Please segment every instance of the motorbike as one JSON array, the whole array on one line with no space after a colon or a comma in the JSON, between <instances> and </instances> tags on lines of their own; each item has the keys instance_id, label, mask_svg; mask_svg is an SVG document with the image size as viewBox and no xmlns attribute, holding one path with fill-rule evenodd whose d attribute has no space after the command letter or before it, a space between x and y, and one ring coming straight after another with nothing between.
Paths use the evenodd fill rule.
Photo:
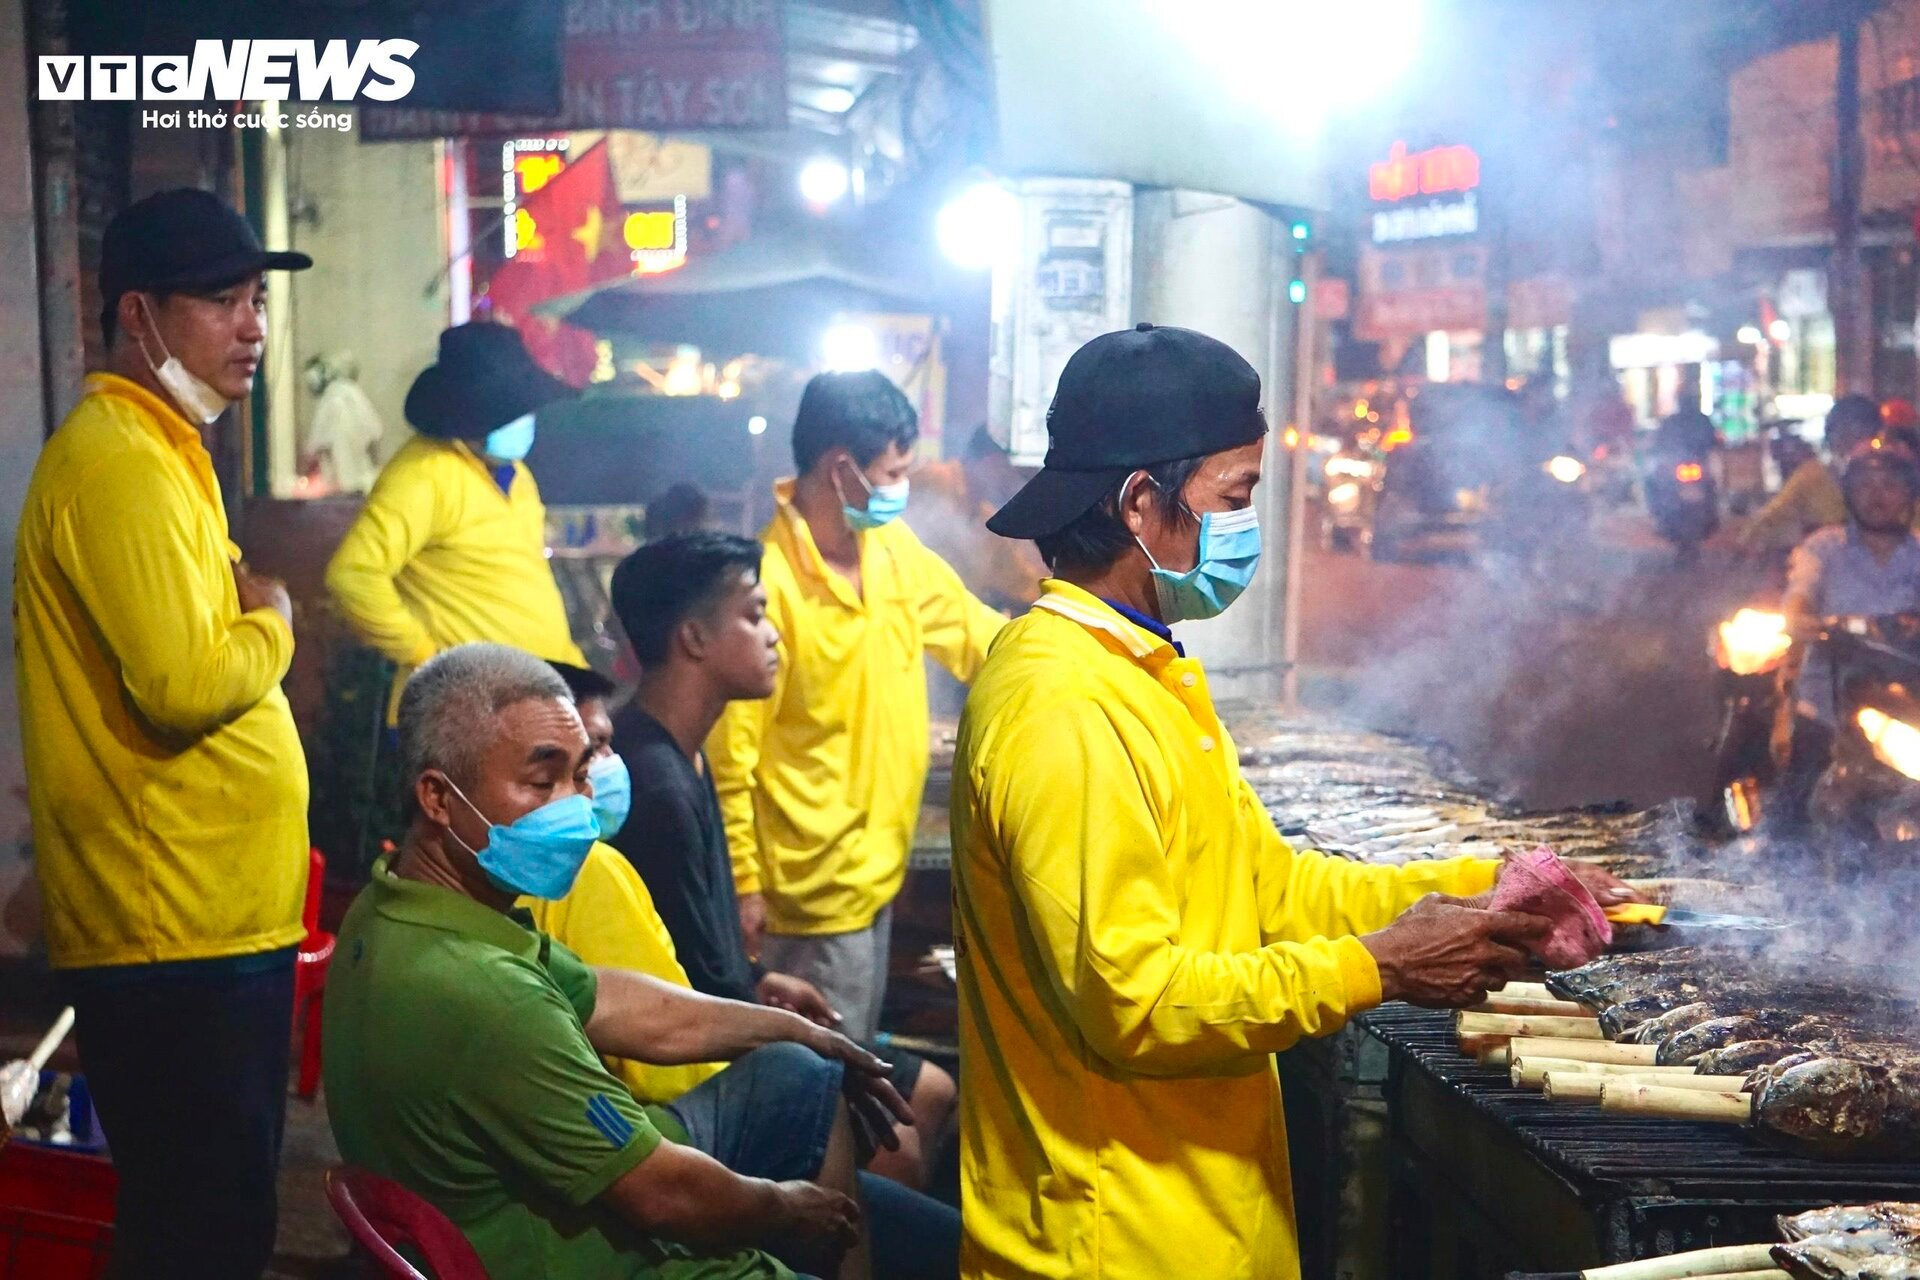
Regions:
<instances>
[{"instance_id":1,"label":"motorbike","mask_svg":"<svg viewBox=\"0 0 1920 1280\"><path fill-rule=\"evenodd\" d=\"M1717 486L1705 458L1694 458L1660 450L1652 456L1643 482L1648 508L1660 537L1674 545L1680 564L1691 564L1698 559L1700 547L1718 528L1719 520Z\"/></svg>"},{"instance_id":2,"label":"motorbike","mask_svg":"<svg viewBox=\"0 0 1920 1280\"><path fill-rule=\"evenodd\" d=\"M1782 700L1781 673L1793 645L1784 614L1750 606L1739 609L1716 626L1709 645L1715 665L1715 692L1720 711L1711 745L1713 760L1713 786L1727 827L1734 833L1750 833L1760 821L1764 794L1775 784L1777 772L1771 749L1772 733Z\"/></svg>"},{"instance_id":3,"label":"motorbike","mask_svg":"<svg viewBox=\"0 0 1920 1280\"><path fill-rule=\"evenodd\" d=\"M1833 760L1815 784L1808 806L1809 817L1831 858L1868 848L1911 845L1920 841L1920 636L1920 614L1904 613L1875 617L1848 616L1824 620L1815 643L1823 644L1831 658L1836 724ZM1837 879L1857 868L1832 867Z\"/></svg>"}]
</instances>

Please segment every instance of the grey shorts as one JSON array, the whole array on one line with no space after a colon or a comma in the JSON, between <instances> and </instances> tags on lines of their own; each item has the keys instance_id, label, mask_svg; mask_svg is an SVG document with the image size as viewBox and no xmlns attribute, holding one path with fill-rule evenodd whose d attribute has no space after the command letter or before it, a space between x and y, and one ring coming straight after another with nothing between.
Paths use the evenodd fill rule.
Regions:
<instances>
[{"instance_id":1,"label":"grey shorts","mask_svg":"<svg viewBox=\"0 0 1920 1280\"><path fill-rule=\"evenodd\" d=\"M877 1037L888 976L891 929L891 903L867 928L849 933L818 935L785 935L768 932L763 938L761 962L767 970L797 976L815 985L845 1020L839 1029L850 1038L869 1044Z\"/></svg>"}]
</instances>

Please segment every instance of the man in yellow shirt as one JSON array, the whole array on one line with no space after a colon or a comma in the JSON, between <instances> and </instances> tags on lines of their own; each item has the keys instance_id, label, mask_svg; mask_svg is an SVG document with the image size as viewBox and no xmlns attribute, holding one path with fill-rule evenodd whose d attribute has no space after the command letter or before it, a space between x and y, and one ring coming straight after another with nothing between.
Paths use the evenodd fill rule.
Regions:
<instances>
[{"instance_id":1,"label":"man in yellow shirt","mask_svg":"<svg viewBox=\"0 0 1920 1280\"><path fill-rule=\"evenodd\" d=\"M1813 457L1802 463L1784 482L1781 488L1739 532L1739 545L1746 551L1785 551L1797 546L1810 534L1820 528L1846 524L1848 510L1836 471L1858 446L1881 430L1881 409L1868 397L1856 394L1840 397L1828 414L1825 427L1825 441L1832 464Z\"/></svg>"},{"instance_id":2,"label":"man in yellow shirt","mask_svg":"<svg viewBox=\"0 0 1920 1280\"><path fill-rule=\"evenodd\" d=\"M1048 574L1031 542L998 538L987 531L983 521L1019 489L1023 479L1004 448L983 424L977 429L960 458L924 465L913 474L911 499L905 515L918 536L953 566L970 589L996 608L1022 610L1038 598L1040 581Z\"/></svg>"},{"instance_id":3,"label":"man in yellow shirt","mask_svg":"<svg viewBox=\"0 0 1920 1280\"><path fill-rule=\"evenodd\" d=\"M398 666L394 700L410 671L441 650L476 640L510 644L549 661L587 665L572 638L565 606L547 559L545 512L534 477L522 461L534 443L536 411L573 394L571 388L539 368L512 327L478 321L449 328L440 337L438 361L416 377L403 411L418 433L388 462L326 571L329 590L359 637Z\"/></svg>"},{"instance_id":4,"label":"man in yellow shirt","mask_svg":"<svg viewBox=\"0 0 1920 1280\"><path fill-rule=\"evenodd\" d=\"M1480 894L1494 885L1497 864L1472 858L1387 869L1290 849L1239 772L1235 750L1210 700L1204 672L1170 635L1171 623L1218 615L1250 581L1262 548L1252 500L1265 449L1258 374L1227 346L1192 331L1147 326L1093 340L1065 366L1050 414L1047 465L989 524L1003 536L1035 539L1055 572L1032 611L1009 626L976 679L959 729L952 812L960 998L964 1276L1280 1280L1299 1275L1281 1100L1271 1055L1388 998L1454 1006L1472 1003L1527 963L1521 947L1548 922L1423 896Z\"/></svg>"},{"instance_id":5,"label":"man in yellow shirt","mask_svg":"<svg viewBox=\"0 0 1920 1280\"><path fill-rule=\"evenodd\" d=\"M777 515L762 534L767 616L781 637L780 668L771 699L731 704L709 739L708 752L724 818L748 947L771 969L809 980L825 994L853 1038L870 1041L876 1035L886 980L892 902L903 882L929 762L929 708L923 655L931 655L962 681L970 680L1005 619L969 593L956 574L897 518L905 507L918 419L904 395L881 373L820 374L807 386L796 419L792 440L799 477L776 485Z\"/></svg>"},{"instance_id":6,"label":"man in yellow shirt","mask_svg":"<svg viewBox=\"0 0 1920 1280\"><path fill-rule=\"evenodd\" d=\"M130 205L105 230L100 277L108 369L89 378L84 397L48 441L29 484L15 550L16 667L35 851L49 957L76 1012L80 1058L112 1147L119 1180L112 1271L115 1276L258 1278L272 1256L295 964L307 870L307 766L281 684L292 659L291 605L283 585L251 575L240 562L202 430L250 391L264 348L266 271L309 268L306 254L265 252L245 220L209 192L178 189Z\"/></svg>"}]
</instances>

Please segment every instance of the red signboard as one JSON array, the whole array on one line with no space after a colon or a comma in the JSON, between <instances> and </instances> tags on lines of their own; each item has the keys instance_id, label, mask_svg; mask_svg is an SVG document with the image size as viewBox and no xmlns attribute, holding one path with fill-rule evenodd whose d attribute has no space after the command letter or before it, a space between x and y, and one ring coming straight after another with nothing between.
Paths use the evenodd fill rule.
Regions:
<instances>
[{"instance_id":1,"label":"red signboard","mask_svg":"<svg viewBox=\"0 0 1920 1280\"><path fill-rule=\"evenodd\" d=\"M1369 166L1369 194L1375 202L1393 202L1416 196L1470 191L1480 184L1480 158L1474 150L1464 145L1442 146L1409 155L1405 142L1394 142L1387 160Z\"/></svg>"},{"instance_id":2,"label":"red signboard","mask_svg":"<svg viewBox=\"0 0 1920 1280\"><path fill-rule=\"evenodd\" d=\"M1354 328L1355 335L1370 342L1395 338L1410 339L1435 331L1475 331L1484 329L1486 322L1486 299L1484 287L1476 286L1453 286L1371 295L1362 298Z\"/></svg>"},{"instance_id":3,"label":"red signboard","mask_svg":"<svg viewBox=\"0 0 1920 1280\"><path fill-rule=\"evenodd\" d=\"M626 128L652 132L785 129L789 123L783 0L567 0L564 28L565 104L561 117L547 118L367 107L360 112L362 138L371 140L486 135L536 135L587 129Z\"/></svg>"}]
</instances>

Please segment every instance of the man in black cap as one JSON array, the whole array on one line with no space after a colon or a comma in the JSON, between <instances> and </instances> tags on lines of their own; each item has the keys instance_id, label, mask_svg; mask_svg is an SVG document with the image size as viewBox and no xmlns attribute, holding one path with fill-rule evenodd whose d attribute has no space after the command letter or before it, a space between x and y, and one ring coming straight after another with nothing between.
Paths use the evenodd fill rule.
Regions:
<instances>
[{"instance_id":1,"label":"man in black cap","mask_svg":"<svg viewBox=\"0 0 1920 1280\"><path fill-rule=\"evenodd\" d=\"M107 363L41 453L29 487L16 545L17 672L36 859L50 959L76 1012L80 1058L111 1144L119 1179L112 1275L257 1278L272 1256L295 966L307 874L307 770L282 683L294 651L290 603L284 586L250 574L239 559L202 429L249 392L263 352L266 271L309 268L306 254L265 251L244 219L207 191L177 189L141 200L116 216L105 231L100 276Z\"/></svg>"},{"instance_id":2,"label":"man in black cap","mask_svg":"<svg viewBox=\"0 0 1920 1280\"><path fill-rule=\"evenodd\" d=\"M524 460L534 441L536 412L576 393L537 365L514 328L493 322L472 322L447 329L440 337L438 361L416 377L403 410L418 434L388 461L363 508L328 567L326 584L359 637L399 666L395 695L412 670L440 651L468 642L506 643L549 661L584 667L586 660L572 639L565 606L547 559L544 504Z\"/></svg>"},{"instance_id":3,"label":"man in black cap","mask_svg":"<svg viewBox=\"0 0 1920 1280\"><path fill-rule=\"evenodd\" d=\"M1262 547L1252 497L1261 476L1266 432L1256 371L1227 346L1193 331L1147 325L1092 340L1065 365L1050 414L1045 468L989 522L997 534L1036 540L1054 573L1033 610L1003 631L973 685L958 733L951 813L961 1031L964 1275L1113 1278L1179 1275L1291 1277L1299 1272L1280 1096L1270 1055L1389 998L1450 1007L1468 1004L1527 965L1523 948L1548 922L1426 896L1478 894L1492 888L1499 863L1471 858L1380 868L1290 848L1245 780L1200 668L1172 637L1171 625L1221 613L1250 582Z\"/></svg>"}]
</instances>

